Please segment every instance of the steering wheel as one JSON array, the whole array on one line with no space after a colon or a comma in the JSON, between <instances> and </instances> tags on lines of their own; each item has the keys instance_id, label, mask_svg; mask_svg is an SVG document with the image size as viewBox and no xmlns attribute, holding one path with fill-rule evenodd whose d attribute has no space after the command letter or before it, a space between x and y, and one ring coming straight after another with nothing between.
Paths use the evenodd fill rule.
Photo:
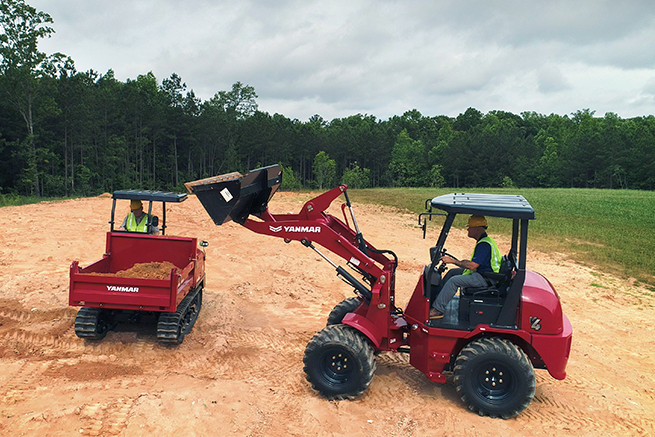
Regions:
<instances>
[{"instance_id":1,"label":"steering wheel","mask_svg":"<svg viewBox=\"0 0 655 437\"><path fill-rule=\"evenodd\" d=\"M444 273L447 269L447 264L444 262L442 260L436 270L440 275ZM448 256L452 258L456 261L458 261L458 259L454 256L448 253L446 249L444 248L441 252L440 259L444 256Z\"/></svg>"}]
</instances>

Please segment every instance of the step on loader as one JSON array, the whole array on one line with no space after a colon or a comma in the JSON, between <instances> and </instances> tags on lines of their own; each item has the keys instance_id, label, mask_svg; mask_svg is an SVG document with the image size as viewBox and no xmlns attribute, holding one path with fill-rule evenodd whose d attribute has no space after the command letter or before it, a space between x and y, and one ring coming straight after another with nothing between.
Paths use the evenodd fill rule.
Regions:
<instances>
[{"instance_id":1,"label":"step on loader","mask_svg":"<svg viewBox=\"0 0 655 437\"><path fill-rule=\"evenodd\" d=\"M327 326L315 335L306 347L303 361L307 379L315 390L329 399L352 399L367 390L375 373L375 354L382 351L408 353L410 364L425 374L432 382L445 383L447 373L452 372L454 384L465 405L477 414L505 418L514 417L528 407L535 393L536 382L534 369L546 369L554 379L564 379L571 346L572 327L562 310L558 294L545 277L526 269L528 224L535 216L532 206L523 196L482 194L453 194L427 199L425 212L419 215L419 223L425 227L427 220L444 220L436 246L430 248L430 260L421 273L409 302L403 310L395 303L395 274L399 259L392 251L379 249L364 238L358 226L345 184L341 185L306 202L298 214L271 214L267 205L283 180L280 167L276 165L254 170L245 175L233 173L188 183L186 188L196 195L217 226L231 220L254 232L299 242L319 255L335 268L337 275L353 289L355 296L338 303L328 317ZM513 230L510 250L503 258L499 272L487 277L487 286L474 289L460 289L459 295L451 300L442 319L429 319L430 307L447 266L439 261L446 253L446 238L458 214L477 215L512 220ZM325 212L338 196L344 196L343 219ZM340 265L323 253L323 248L344 260L347 268Z\"/></svg>"}]
</instances>

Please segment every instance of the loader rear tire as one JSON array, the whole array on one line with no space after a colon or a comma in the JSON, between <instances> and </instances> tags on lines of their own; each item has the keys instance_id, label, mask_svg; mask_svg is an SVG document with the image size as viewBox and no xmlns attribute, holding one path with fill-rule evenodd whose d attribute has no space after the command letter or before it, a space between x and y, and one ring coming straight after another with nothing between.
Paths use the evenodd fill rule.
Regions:
<instances>
[{"instance_id":1,"label":"loader rear tire","mask_svg":"<svg viewBox=\"0 0 655 437\"><path fill-rule=\"evenodd\" d=\"M303 361L306 378L311 384L313 389L330 400L354 399L367 390L375 373L376 365L373 348L368 339L358 331L346 325L339 324L327 326L317 333L307 345Z\"/></svg>"},{"instance_id":2,"label":"loader rear tire","mask_svg":"<svg viewBox=\"0 0 655 437\"><path fill-rule=\"evenodd\" d=\"M326 326L341 324L344 317L347 314L354 311L362 302L362 300L356 297L351 297L344 300L335 306L329 315L327 319Z\"/></svg>"},{"instance_id":3,"label":"loader rear tire","mask_svg":"<svg viewBox=\"0 0 655 437\"><path fill-rule=\"evenodd\" d=\"M515 344L507 340L499 338L482 338L472 342L462 349L455 362L454 375L454 381L458 393L464 403L468 405L470 410L476 412L480 415L506 419L516 416L528 406L534 396L536 384L534 371L530 362L525 353Z\"/></svg>"}]
</instances>

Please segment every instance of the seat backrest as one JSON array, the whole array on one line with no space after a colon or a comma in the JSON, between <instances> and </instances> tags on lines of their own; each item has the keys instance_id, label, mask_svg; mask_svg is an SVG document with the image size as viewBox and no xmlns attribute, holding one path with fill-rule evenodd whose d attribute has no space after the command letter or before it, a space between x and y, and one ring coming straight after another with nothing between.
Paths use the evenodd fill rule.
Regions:
<instances>
[{"instance_id":1,"label":"seat backrest","mask_svg":"<svg viewBox=\"0 0 655 437\"><path fill-rule=\"evenodd\" d=\"M504 278L500 281L505 281L509 279L511 279L511 274L513 267L511 261L508 256L503 256L501 262L499 270L499 275L500 273L503 277Z\"/></svg>"},{"instance_id":2,"label":"seat backrest","mask_svg":"<svg viewBox=\"0 0 655 437\"><path fill-rule=\"evenodd\" d=\"M499 272L495 272L491 271L483 272L482 275L489 281L490 285L495 286L504 282L511 278L510 273L512 269L511 264L507 256L503 256L501 262L499 269Z\"/></svg>"},{"instance_id":3,"label":"seat backrest","mask_svg":"<svg viewBox=\"0 0 655 437\"><path fill-rule=\"evenodd\" d=\"M499 273L503 277L497 282L497 287L501 296L505 295L513 278L515 269L516 263L513 257L513 253L511 250L510 253L502 258Z\"/></svg>"}]
</instances>

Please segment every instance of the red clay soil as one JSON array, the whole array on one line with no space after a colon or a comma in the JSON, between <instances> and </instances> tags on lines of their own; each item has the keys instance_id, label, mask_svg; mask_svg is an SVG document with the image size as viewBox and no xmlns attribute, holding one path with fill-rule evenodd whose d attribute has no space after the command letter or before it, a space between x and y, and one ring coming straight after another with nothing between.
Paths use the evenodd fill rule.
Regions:
<instances>
[{"instance_id":1,"label":"red clay soil","mask_svg":"<svg viewBox=\"0 0 655 437\"><path fill-rule=\"evenodd\" d=\"M328 401L316 394L305 380L302 361L305 345L322 326L334 305L353 294L323 259L300 244L255 234L234 223L216 227L195 197L167 209L167 234L195 237L209 242L203 307L194 329L178 347L161 347L157 342L154 323L120 325L99 343L76 338L73 325L77 309L68 306L69 266L74 259L86 266L102 257L112 200L105 196L0 209L0 436L325 436L655 436L655 300L652 292L625 279L574 263L563 253L546 254L531 246L527 267L545 274L559 292L564 310L575 328L567 379L557 382L544 370L538 370L535 399L521 415L508 421L473 415L459 400L451 380L444 384L433 383L409 364L405 355L384 352L377 356L377 371L368 392L354 401ZM406 305L438 234L438 228L429 228L425 241L414 215L384 207L354 204L361 232L379 249L392 249L400 258L396 284L399 307ZM273 213L297 213L309 196L304 194L277 193L270 206ZM473 244L464 231L455 229L449 234L448 251L461 258L469 255ZM503 252L509 249L508 239L496 238Z\"/></svg>"},{"instance_id":2,"label":"red clay soil","mask_svg":"<svg viewBox=\"0 0 655 437\"><path fill-rule=\"evenodd\" d=\"M110 276L126 278L158 279L169 279L172 269L176 268L176 266L169 262L152 262L150 263L138 263L128 269L119 271L115 273L85 273L90 275L105 276Z\"/></svg>"}]
</instances>

